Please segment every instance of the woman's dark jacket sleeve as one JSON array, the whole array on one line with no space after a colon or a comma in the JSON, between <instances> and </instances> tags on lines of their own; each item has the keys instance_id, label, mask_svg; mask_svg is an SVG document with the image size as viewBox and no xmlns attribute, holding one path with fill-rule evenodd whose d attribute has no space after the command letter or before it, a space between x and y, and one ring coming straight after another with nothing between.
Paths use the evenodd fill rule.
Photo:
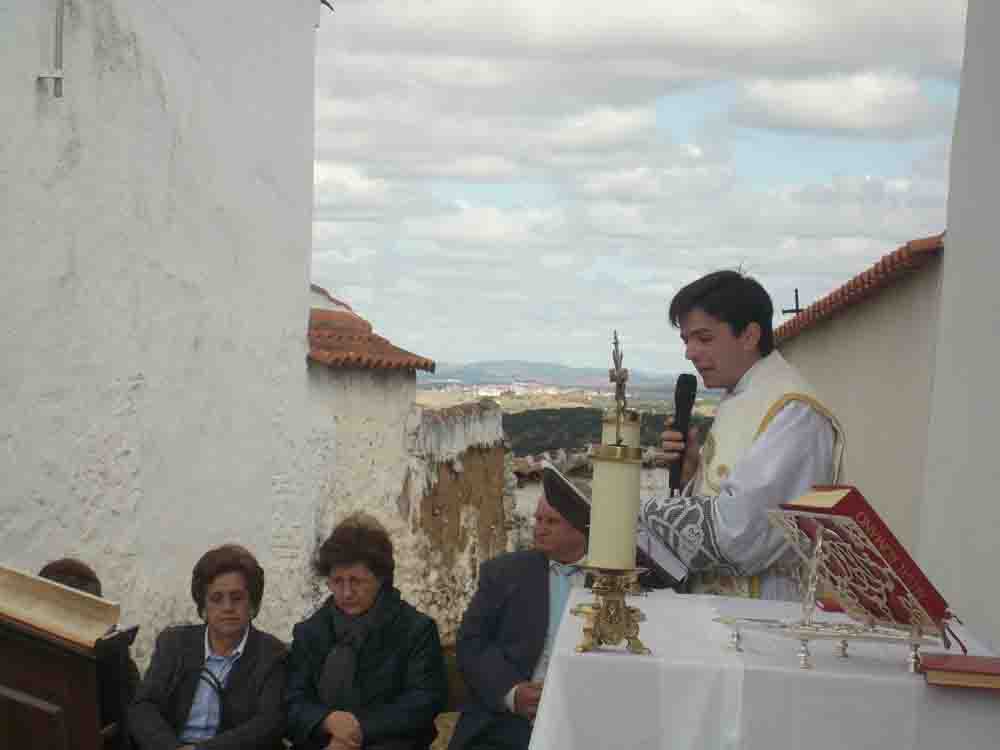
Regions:
<instances>
[{"instance_id":1,"label":"woman's dark jacket sleeve","mask_svg":"<svg viewBox=\"0 0 1000 750\"><path fill-rule=\"evenodd\" d=\"M165 717L166 710L169 700L169 686L176 683L175 675L180 666L180 648L179 639L175 630L167 629L158 635L149 667L137 690L132 704L129 709L128 720L130 731L138 746L143 750L172 750L181 745L176 733Z\"/></svg>"},{"instance_id":2,"label":"woman's dark jacket sleeve","mask_svg":"<svg viewBox=\"0 0 1000 750\"><path fill-rule=\"evenodd\" d=\"M313 733L330 711L320 700L315 688L314 675L318 665L323 664L332 642L329 638L323 638L321 633L315 633L310 620L296 625L293 630L293 640L289 654L287 688L286 692L288 733L295 746L305 747L309 742Z\"/></svg>"}]
</instances>

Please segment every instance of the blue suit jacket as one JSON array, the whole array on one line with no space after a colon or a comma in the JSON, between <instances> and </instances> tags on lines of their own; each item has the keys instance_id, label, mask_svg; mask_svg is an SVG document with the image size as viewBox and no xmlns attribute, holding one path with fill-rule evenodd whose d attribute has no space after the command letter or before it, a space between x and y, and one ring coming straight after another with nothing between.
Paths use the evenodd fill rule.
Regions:
<instances>
[{"instance_id":1,"label":"blue suit jacket","mask_svg":"<svg viewBox=\"0 0 1000 750\"><path fill-rule=\"evenodd\" d=\"M449 746L449 750L461 750L491 723L510 716L504 703L505 696L515 684L530 679L543 650L548 623L549 595L548 559L538 551L521 551L502 555L481 564L478 588L464 616L457 636L457 660L470 694Z\"/></svg>"}]
</instances>

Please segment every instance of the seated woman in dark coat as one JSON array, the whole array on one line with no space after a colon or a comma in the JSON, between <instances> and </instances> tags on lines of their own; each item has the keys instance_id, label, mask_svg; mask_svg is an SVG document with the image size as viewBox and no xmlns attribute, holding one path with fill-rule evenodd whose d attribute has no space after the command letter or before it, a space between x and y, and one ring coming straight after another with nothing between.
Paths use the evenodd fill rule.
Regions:
<instances>
[{"instance_id":1,"label":"seated woman in dark coat","mask_svg":"<svg viewBox=\"0 0 1000 750\"><path fill-rule=\"evenodd\" d=\"M205 553L192 572L191 593L204 624L169 627L158 636L152 660L129 712L131 732L141 750L173 750L178 747L202 750L270 750L283 747L284 721L283 701L286 649L278 639L253 627L251 620L259 611L264 585L264 572L251 553L239 545L225 545Z\"/></svg>"},{"instance_id":2,"label":"seated woman in dark coat","mask_svg":"<svg viewBox=\"0 0 1000 750\"><path fill-rule=\"evenodd\" d=\"M394 560L392 544L385 529L372 517L360 514L349 517L337 526L318 551L313 563L316 574L324 578L332 595L316 613L294 627L287 692L289 733L299 749L425 750L436 736L434 718L444 708L447 692L444 662L436 623L401 599L399 591L393 587Z\"/></svg>"}]
</instances>

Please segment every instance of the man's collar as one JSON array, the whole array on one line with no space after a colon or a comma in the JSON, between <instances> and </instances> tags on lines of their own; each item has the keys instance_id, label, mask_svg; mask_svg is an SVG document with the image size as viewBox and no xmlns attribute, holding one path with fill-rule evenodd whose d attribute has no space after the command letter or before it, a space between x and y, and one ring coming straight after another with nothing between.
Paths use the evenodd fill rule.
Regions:
<instances>
[{"instance_id":1,"label":"man's collar","mask_svg":"<svg viewBox=\"0 0 1000 750\"><path fill-rule=\"evenodd\" d=\"M548 568L551 570L557 566L566 567L574 567L578 568L586 561L586 555L585 555L576 561L571 563L564 563L551 559L548 560Z\"/></svg>"},{"instance_id":2,"label":"man's collar","mask_svg":"<svg viewBox=\"0 0 1000 750\"><path fill-rule=\"evenodd\" d=\"M761 369L762 364L771 354L760 358L749 368L745 371L741 377L733 387L726 395L736 395L742 392L748 388L753 378L755 372Z\"/></svg>"},{"instance_id":3,"label":"man's collar","mask_svg":"<svg viewBox=\"0 0 1000 750\"><path fill-rule=\"evenodd\" d=\"M248 637L250 629L249 623L241 640L232 653L227 656L222 658L234 658L241 656L244 650ZM205 642L204 647L206 660L211 656L220 657L213 652L211 647L207 624L205 630Z\"/></svg>"}]
</instances>

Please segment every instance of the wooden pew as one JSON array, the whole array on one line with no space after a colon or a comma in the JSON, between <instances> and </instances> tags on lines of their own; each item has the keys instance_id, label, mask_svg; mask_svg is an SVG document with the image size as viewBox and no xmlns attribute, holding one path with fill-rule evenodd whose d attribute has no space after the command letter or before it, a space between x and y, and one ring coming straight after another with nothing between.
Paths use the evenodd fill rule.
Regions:
<instances>
[{"instance_id":1,"label":"wooden pew","mask_svg":"<svg viewBox=\"0 0 1000 750\"><path fill-rule=\"evenodd\" d=\"M125 750L131 746L124 724L125 710L132 691L128 669L128 648L135 636L137 628L117 632L98 641L92 649L74 644L7 619L0 615L0 748L42 750Z\"/></svg>"}]
</instances>

